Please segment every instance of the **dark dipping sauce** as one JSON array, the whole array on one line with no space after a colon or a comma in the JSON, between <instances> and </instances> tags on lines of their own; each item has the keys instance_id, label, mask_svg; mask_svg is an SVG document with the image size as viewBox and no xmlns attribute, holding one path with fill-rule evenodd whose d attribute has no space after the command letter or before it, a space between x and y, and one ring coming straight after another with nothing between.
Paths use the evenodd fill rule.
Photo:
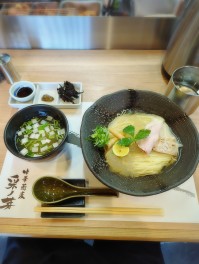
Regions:
<instances>
[{"instance_id":1,"label":"dark dipping sauce","mask_svg":"<svg viewBox=\"0 0 199 264\"><path fill-rule=\"evenodd\" d=\"M34 91L29 87L22 87L16 90L18 91L15 92L15 96L20 97L18 98L23 98L28 96Z\"/></svg>"}]
</instances>

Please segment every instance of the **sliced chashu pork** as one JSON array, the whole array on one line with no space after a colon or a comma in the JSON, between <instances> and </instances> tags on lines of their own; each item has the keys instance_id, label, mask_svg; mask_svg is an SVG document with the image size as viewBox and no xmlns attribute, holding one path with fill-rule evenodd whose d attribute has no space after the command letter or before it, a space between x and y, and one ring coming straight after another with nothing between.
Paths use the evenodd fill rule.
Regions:
<instances>
[{"instance_id":1,"label":"sliced chashu pork","mask_svg":"<svg viewBox=\"0 0 199 264\"><path fill-rule=\"evenodd\" d=\"M144 128L151 130L151 132L147 138L139 141L138 140L137 144L140 148L148 154L153 150L157 152L168 154L175 156L179 155L178 154L178 148L181 146L174 135L173 134L166 123L165 123L163 119L154 119Z\"/></svg>"},{"instance_id":2,"label":"sliced chashu pork","mask_svg":"<svg viewBox=\"0 0 199 264\"><path fill-rule=\"evenodd\" d=\"M178 154L178 149L181 145L182 146L177 140L175 136L174 136L166 123L164 123L161 130L159 139L158 140L155 145L154 144L153 150L157 152L168 154L175 156L179 155Z\"/></svg>"},{"instance_id":3,"label":"sliced chashu pork","mask_svg":"<svg viewBox=\"0 0 199 264\"><path fill-rule=\"evenodd\" d=\"M155 144L156 144L160 137L160 132L164 122L164 119L158 119L154 118L150 123L146 125L145 129L149 129L151 131L148 137L144 139L137 141L137 143L138 147L148 154L151 152Z\"/></svg>"}]
</instances>

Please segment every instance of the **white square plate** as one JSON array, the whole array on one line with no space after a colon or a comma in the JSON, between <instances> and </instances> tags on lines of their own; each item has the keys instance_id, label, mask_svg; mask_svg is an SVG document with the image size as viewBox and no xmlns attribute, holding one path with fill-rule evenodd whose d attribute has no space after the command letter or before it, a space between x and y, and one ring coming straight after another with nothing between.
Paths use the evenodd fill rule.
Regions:
<instances>
[{"instance_id":1,"label":"white square plate","mask_svg":"<svg viewBox=\"0 0 199 264\"><path fill-rule=\"evenodd\" d=\"M21 108L34 104L46 104L51 105L58 108L77 108L81 105L82 101L82 93L81 95L80 93L78 98L74 100L74 103L68 102L64 102L59 96L57 90L58 87L59 89L59 85L63 85L63 82L36 82L35 84L37 88L36 91L35 97L31 100L27 102L22 103L15 100L11 98L9 98L8 104L12 107L17 108ZM46 102L42 100L42 96L45 94L52 96L55 99L51 102ZM77 92L81 92L83 91L81 82L73 82L73 86L74 85Z\"/></svg>"}]
</instances>

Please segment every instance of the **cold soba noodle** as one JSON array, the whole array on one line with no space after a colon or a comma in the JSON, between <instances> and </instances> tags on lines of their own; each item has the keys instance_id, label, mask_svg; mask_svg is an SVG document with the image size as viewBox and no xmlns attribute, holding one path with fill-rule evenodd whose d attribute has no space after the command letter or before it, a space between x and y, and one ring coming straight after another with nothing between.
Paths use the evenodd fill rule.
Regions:
<instances>
[{"instance_id":1,"label":"cold soba noodle","mask_svg":"<svg viewBox=\"0 0 199 264\"><path fill-rule=\"evenodd\" d=\"M164 168L172 164L177 160L179 148L181 146L176 137L171 130L162 117L156 115L141 113L136 113L134 114L124 114L117 117L109 124L108 129L110 133L110 139L107 147L105 147L105 156L106 160L109 165L111 171L119 174L125 176L135 177L142 176L151 175L160 173ZM145 138L132 143L128 147L127 151L124 156L117 155L116 151L114 146L118 147L117 142L120 138L127 137L130 135L125 134L123 129L130 126L135 128L134 134L136 135L140 130L146 129L150 131L150 134ZM113 144L109 142L116 142Z\"/></svg>"}]
</instances>

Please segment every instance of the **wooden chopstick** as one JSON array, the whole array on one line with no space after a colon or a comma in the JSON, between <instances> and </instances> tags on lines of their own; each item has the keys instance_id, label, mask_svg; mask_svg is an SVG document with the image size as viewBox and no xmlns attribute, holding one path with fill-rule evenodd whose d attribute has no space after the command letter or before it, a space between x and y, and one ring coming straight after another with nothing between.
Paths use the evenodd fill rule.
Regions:
<instances>
[{"instance_id":1,"label":"wooden chopstick","mask_svg":"<svg viewBox=\"0 0 199 264\"><path fill-rule=\"evenodd\" d=\"M34 210L36 212L43 212L62 213L76 213L95 214L100 214L119 215L137 215L156 216L163 216L164 213L162 208L128 208L112 207L96 208L86 207L88 208L80 207L35 207Z\"/></svg>"}]
</instances>

